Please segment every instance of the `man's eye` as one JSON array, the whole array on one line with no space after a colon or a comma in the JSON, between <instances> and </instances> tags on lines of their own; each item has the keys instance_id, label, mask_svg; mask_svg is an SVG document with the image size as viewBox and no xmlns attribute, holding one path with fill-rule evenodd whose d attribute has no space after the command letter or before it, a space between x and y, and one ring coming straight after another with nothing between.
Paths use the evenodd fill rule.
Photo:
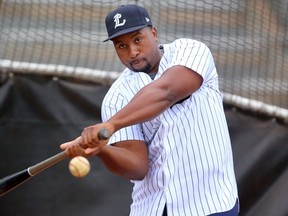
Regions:
<instances>
[{"instance_id":1,"label":"man's eye","mask_svg":"<svg viewBox=\"0 0 288 216\"><path fill-rule=\"evenodd\" d=\"M120 44L118 47L121 49L125 48L127 46L124 44Z\"/></svg>"},{"instance_id":2,"label":"man's eye","mask_svg":"<svg viewBox=\"0 0 288 216\"><path fill-rule=\"evenodd\" d=\"M142 40L142 38L136 38L135 41L137 43L141 42Z\"/></svg>"}]
</instances>

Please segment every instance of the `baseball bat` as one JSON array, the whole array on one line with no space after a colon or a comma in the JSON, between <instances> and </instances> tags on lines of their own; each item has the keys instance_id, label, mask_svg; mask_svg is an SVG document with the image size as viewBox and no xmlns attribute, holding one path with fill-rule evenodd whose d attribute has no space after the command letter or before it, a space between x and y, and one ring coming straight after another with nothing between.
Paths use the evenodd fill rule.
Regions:
<instances>
[{"instance_id":1,"label":"baseball bat","mask_svg":"<svg viewBox=\"0 0 288 216\"><path fill-rule=\"evenodd\" d=\"M45 160L27 168L19 172L17 172L7 176L0 179L0 197L22 184L32 177L40 173L50 167L66 158L67 158L65 152L61 152ZM99 139L104 140L109 138L110 134L108 130L104 128L103 128L99 130L98 135Z\"/></svg>"}]
</instances>

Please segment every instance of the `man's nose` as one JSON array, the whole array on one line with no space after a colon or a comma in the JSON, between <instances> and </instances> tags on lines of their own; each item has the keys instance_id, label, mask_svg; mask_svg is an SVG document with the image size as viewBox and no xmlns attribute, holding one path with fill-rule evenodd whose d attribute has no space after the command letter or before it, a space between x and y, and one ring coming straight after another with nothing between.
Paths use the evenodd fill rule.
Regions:
<instances>
[{"instance_id":1,"label":"man's nose","mask_svg":"<svg viewBox=\"0 0 288 216\"><path fill-rule=\"evenodd\" d=\"M134 45L130 46L130 57L133 58L137 57L139 54L139 47Z\"/></svg>"}]
</instances>

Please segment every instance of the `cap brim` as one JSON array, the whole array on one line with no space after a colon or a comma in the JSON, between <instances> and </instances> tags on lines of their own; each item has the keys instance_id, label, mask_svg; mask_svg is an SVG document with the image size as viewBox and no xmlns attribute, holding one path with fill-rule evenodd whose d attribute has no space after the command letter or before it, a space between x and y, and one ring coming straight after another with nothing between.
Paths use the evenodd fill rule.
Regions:
<instances>
[{"instance_id":1,"label":"cap brim","mask_svg":"<svg viewBox=\"0 0 288 216\"><path fill-rule=\"evenodd\" d=\"M146 24L144 25L138 26L136 27L132 27L127 29L121 30L123 31L118 31L118 32L112 35L108 38L103 41L104 42L106 42L113 39L114 38L128 33L141 29L148 26L152 26L150 24Z\"/></svg>"}]
</instances>

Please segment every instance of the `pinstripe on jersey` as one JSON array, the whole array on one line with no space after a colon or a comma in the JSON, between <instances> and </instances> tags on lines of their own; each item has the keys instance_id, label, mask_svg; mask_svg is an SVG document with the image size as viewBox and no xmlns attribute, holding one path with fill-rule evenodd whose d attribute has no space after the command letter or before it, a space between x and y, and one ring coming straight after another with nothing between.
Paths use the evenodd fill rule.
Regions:
<instances>
[{"instance_id":1,"label":"pinstripe on jersey","mask_svg":"<svg viewBox=\"0 0 288 216\"><path fill-rule=\"evenodd\" d=\"M200 74L203 78L203 83L199 90L194 93L187 99L181 103L176 104L151 121L121 129L111 137L110 144L118 141L132 139L143 140L148 144L150 161L148 174L143 181L133 181L134 185L132 194L133 202L131 206L130 216L156 216L161 215L166 202L168 215L178 216L199 215L207 215L217 212L227 211L234 206L237 196L237 189L233 165L233 160L229 134L222 104L222 96L218 89L218 76L211 53L207 46L199 41L188 39L178 39L172 43L163 45L164 51L160 64L158 73L155 77L156 80L164 73L166 69L175 65L180 65L190 68ZM126 68L118 79L114 82L104 99L102 109L102 117L104 122L129 102L135 94L144 86L153 81L146 73L135 73Z\"/></svg>"}]
</instances>

